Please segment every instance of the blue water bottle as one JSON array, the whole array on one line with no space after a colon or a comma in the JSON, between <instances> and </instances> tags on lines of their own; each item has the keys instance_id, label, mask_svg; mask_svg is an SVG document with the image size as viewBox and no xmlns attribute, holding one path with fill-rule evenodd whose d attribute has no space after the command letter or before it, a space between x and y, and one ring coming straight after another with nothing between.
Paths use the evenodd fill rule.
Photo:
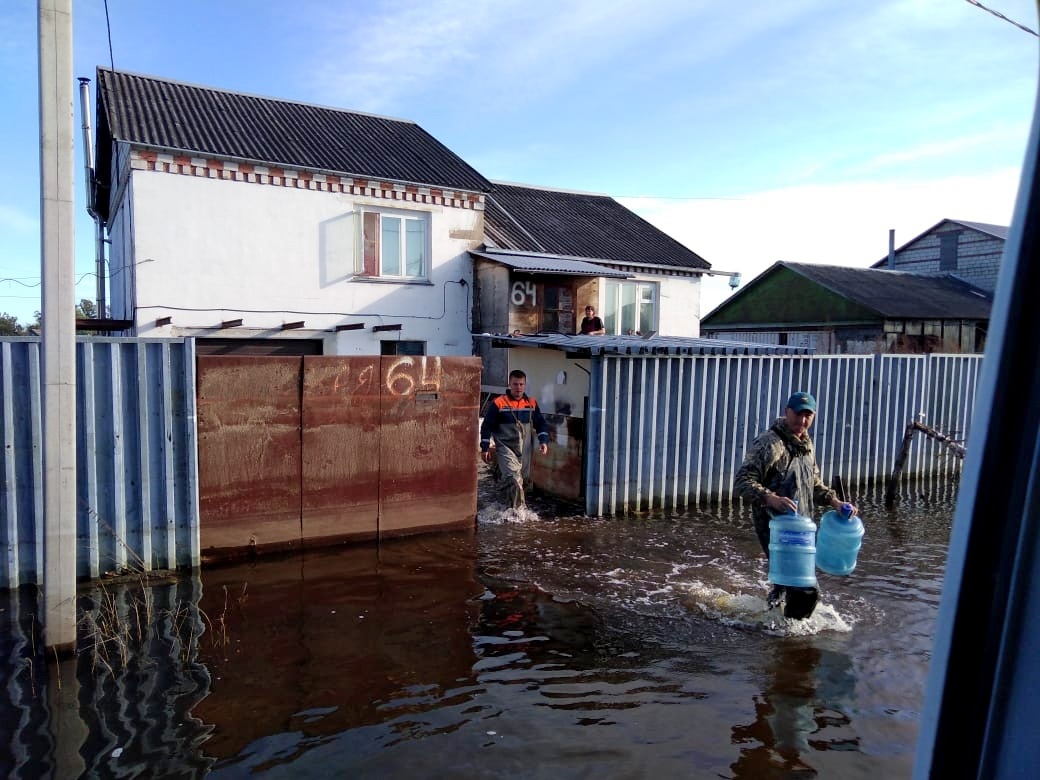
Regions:
<instances>
[{"instance_id":1,"label":"blue water bottle","mask_svg":"<svg viewBox=\"0 0 1040 780\"><path fill-rule=\"evenodd\" d=\"M850 574L855 568L864 533L864 527L859 517L852 515L852 506L846 502L839 511L833 509L825 513L822 518L817 538L816 564L820 570L828 574L844 576Z\"/></svg>"},{"instance_id":2,"label":"blue water bottle","mask_svg":"<svg viewBox=\"0 0 1040 780\"><path fill-rule=\"evenodd\" d=\"M770 520L769 565L769 580L774 584L793 587L815 588L818 583L815 575L816 539L816 527L812 520L807 517L793 512L775 516Z\"/></svg>"}]
</instances>

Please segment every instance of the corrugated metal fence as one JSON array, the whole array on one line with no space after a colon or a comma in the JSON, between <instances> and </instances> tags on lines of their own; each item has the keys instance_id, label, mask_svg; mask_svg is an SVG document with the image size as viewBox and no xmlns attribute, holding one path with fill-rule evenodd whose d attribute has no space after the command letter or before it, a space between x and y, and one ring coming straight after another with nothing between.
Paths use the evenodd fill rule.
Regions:
<instances>
[{"instance_id":1,"label":"corrugated metal fence","mask_svg":"<svg viewBox=\"0 0 1040 780\"><path fill-rule=\"evenodd\" d=\"M733 478L749 442L779 414L790 391L801 388L817 395L821 411L812 433L825 480L838 473L850 486L889 476L908 421L919 419L954 439L967 439L982 356L947 355L801 356L598 356L592 362L586 480L587 512L597 514L684 507L698 502L731 499ZM199 565L198 467L196 450L194 352L191 341L97 338L82 338L77 341L78 577L95 578L109 570L149 570ZM11 337L0 342L0 425L3 492L0 496L0 541L6 553L0 565L0 588L39 583L42 572L42 422L40 340ZM904 470L908 476L957 476L962 465L934 441L917 435Z\"/></svg>"},{"instance_id":2,"label":"corrugated metal fence","mask_svg":"<svg viewBox=\"0 0 1040 780\"><path fill-rule=\"evenodd\" d=\"M908 422L917 419L954 439L967 440L982 355L829 355L825 356L742 356L654 357L600 356L592 361L586 481L586 511L598 515L683 507L703 501L728 500L733 497L733 480L748 444L779 415L790 392L804 389L817 396L820 412L811 432L825 482L839 474L847 485L870 482L890 476ZM903 474L923 476L959 476L961 463L933 440L919 434L913 441Z\"/></svg>"},{"instance_id":3,"label":"corrugated metal fence","mask_svg":"<svg viewBox=\"0 0 1040 780\"><path fill-rule=\"evenodd\" d=\"M197 461L195 430L194 351L191 340L77 338L77 576L95 578L106 571L129 568L146 571L199 565L198 526ZM0 501L0 542L6 551L0 571L0 588L41 582L43 567L42 381L39 338L11 338L0 341L0 391L3 491Z\"/></svg>"}]
</instances>

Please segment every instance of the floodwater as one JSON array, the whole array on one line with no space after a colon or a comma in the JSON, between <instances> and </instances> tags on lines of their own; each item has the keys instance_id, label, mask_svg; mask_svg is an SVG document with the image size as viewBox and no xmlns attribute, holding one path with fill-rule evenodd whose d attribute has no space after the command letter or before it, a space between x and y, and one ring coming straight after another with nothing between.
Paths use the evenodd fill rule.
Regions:
<instances>
[{"instance_id":1,"label":"floodwater","mask_svg":"<svg viewBox=\"0 0 1040 780\"><path fill-rule=\"evenodd\" d=\"M584 517L573 508L535 500L527 516L483 504L475 530L391 541L210 569L165 588L156 603L168 605L166 628L147 641L123 672L79 661L79 712L84 724L78 759L82 776L329 778L759 778L784 777L897 778L911 775L956 488L912 487L893 513L882 509L879 492L858 497L866 532L857 569L847 578L820 575L822 603L807 621L788 621L765 608L766 568L745 511L725 506L671 514L609 519ZM28 776L54 765L18 759L16 750L8 774ZM7 744L33 744L4 727Z\"/></svg>"}]
</instances>

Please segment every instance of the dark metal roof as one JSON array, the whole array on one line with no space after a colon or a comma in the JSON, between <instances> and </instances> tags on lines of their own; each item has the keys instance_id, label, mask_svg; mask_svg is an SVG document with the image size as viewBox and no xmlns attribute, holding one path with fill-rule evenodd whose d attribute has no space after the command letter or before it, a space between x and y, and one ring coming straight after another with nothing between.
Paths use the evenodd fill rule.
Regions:
<instances>
[{"instance_id":1,"label":"dark metal roof","mask_svg":"<svg viewBox=\"0 0 1040 780\"><path fill-rule=\"evenodd\" d=\"M876 269L780 262L773 267L785 267L850 300L872 309L884 317L908 319L988 319L992 303L991 295L951 275L934 275Z\"/></svg>"},{"instance_id":2,"label":"dark metal roof","mask_svg":"<svg viewBox=\"0 0 1040 780\"><path fill-rule=\"evenodd\" d=\"M630 278L632 274L582 260L571 258L563 258L551 255L523 254L487 250L489 251L470 251L471 255L503 264L520 271L549 274L614 278Z\"/></svg>"},{"instance_id":3,"label":"dark metal roof","mask_svg":"<svg viewBox=\"0 0 1040 780\"><path fill-rule=\"evenodd\" d=\"M412 183L448 189L483 192L492 186L483 176L414 122L266 97L255 96L98 67L97 73L98 155L109 155L112 140L197 156L212 156L292 168L334 173L354 177Z\"/></svg>"},{"instance_id":4,"label":"dark metal roof","mask_svg":"<svg viewBox=\"0 0 1040 780\"><path fill-rule=\"evenodd\" d=\"M501 348L518 347L550 349L564 352L577 357L600 355L783 355L812 354L812 350L805 348L750 343L728 340L701 338L656 336L571 335L555 333L542 333L518 335L494 334L474 334L474 339L490 341L492 346Z\"/></svg>"},{"instance_id":5,"label":"dark metal roof","mask_svg":"<svg viewBox=\"0 0 1040 780\"><path fill-rule=\"evenodd\" d=\"M485 228L488 239L500 248L580 258L591 258L618 264L659 266L687 270L711 269L710 263L607 195L570 192L495 182L487 200L485 212Z\"/></svg>"}]
</instances>

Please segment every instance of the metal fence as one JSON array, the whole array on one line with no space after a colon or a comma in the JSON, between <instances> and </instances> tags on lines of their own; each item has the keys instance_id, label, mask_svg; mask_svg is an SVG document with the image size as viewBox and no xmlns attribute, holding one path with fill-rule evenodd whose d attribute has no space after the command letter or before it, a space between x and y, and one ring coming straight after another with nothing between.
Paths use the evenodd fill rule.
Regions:
<instances>
[{"instance_id":1,"label":"metal fence","mask_svg":"<svg viewBox=\"0 0 1040 780\"><path fill-rule=\"evenodd\" d=\"M679 508L700 502L733 499L733 481L748 444L779 415L790 392L803 389L816 395L820 410L812 432L824 481L839 474L846 484L864 483L887 477L892 471L908 421L919 420L954 439L967 440L982 355L829 355L821 356L741 356L655 357L601 356L592 361L586 481L586 511L597 515ZM903 471L906 476L957 476L962 465L933 440L920 436L914 439Z\"/></svg>"},{"instance_id":2,"label":"metal fence","mask_svg":"<svg viewBox=\"0 0 1040 780\"><path fill-rule=\"evenodd\" d=\"M163 569L199 565L198 512L193 342L177 340L98 338L77 338L76 350L77 478L77 577L96 578L106 571ZM6 553L0 566L0 588L40 583L43 572L42 381L39 338L8 338L0 342L0 434L3 444L0 460L4 488L0 498L0 541Z\"/></svg>"},{"instance_id":3,"label":"metal fence","mask_svg":"<svg viewBox=\"0 0 1040 780\"><path fill-rule=\"evenodd\" d=\"M908 422L917 418L954 439L967 440L982 357L961 355L789 356L639 356L593 357L585 480L587 512L597 514L679 508L703 501L729 500L733 495L733 479L749 442L777 416L792 389L808 390L817 396L821 411L812 431L824 480L840 475L849 484L870 482L890 475ZM190 340L82 338L77 341L77 576L93 579L108 571L194 567L200 563L194 348ZM39 339L10 338L0 341L0 469L4 475L0 505L0 542L6 554L0 563L0 588L40 583L43 570L42 389ZM961 464L930 438L916 437L904 468L905 476L959 476Z\"/></svg>"}]
</instances>

